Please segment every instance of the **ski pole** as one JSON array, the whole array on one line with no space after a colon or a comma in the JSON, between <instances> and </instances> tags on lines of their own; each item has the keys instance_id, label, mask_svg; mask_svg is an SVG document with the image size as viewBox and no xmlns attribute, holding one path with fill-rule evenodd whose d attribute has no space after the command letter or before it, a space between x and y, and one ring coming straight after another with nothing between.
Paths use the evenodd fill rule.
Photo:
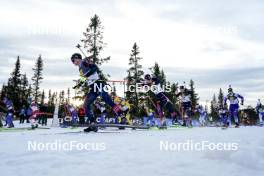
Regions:
<instances>
[{"instance_id":1,"label":"ski pole","mask_svg":"<svg viewBox=\"0 0 264 176\"><path fill-rule=\"evenodd\" d=\"M163 119L163 114L159 104L157 103L156 105L149 96L147 96L151 102L152 104L155 108L156 109L161 120Z\"/></svg>"},{"instance_id":2,"label":"ski pole","mask_svg":"<svg viewBox=\"0 0 264 176\"><path fill-rule=\"evenodd\" d=\"M82 52L82 53L86 58L87 56L86 55L81 48L81 45L79 44L78 43L76 47Z\"/></svg>"}]
</instances>

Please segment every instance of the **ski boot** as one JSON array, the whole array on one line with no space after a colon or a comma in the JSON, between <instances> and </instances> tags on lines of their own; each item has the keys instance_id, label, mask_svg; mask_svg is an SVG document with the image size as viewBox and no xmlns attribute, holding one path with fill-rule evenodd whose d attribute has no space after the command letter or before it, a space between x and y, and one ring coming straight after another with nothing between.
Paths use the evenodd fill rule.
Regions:
<instances>
[{"instance_id":1,"label":"ski boot","mask_svg":"<svg viewBox=\"0 0 264 176\"><path fill-rule=\"evenodd\" d=\"M187 118L185 124L186 122L186 127L190 128L194 127L192 125L192 119L189 117Z\"/></svg>"},{"instance_id":2,"label":"ski boot","mask_svg":"<svg viewBox=\"0 0 264 176\"><path fill-rule=\"evenodd\" d=\"M14 126L13 122L11 122L7 124L7 128L14 128Z\"/></svg>"},{"instance_id":3,"label":"ski boot","mask_svg":"<svg viewBox=\"0 0 264 176\"><path fill-rule=\"evenodd\" d=\"M165 119L162 123L161 121L161 126L160 124L159 129L167 129L167 126L166 121Z\"/></svg>"},{"instance_id":4,"label":"ski boot","mask_svg":"<svg viewBox=\"0 0 264 176\"><path fill-rule=\"evenodd\" d=\"M34 130L35 129L35 125L31 125L31 129Z\"/></svg>"},{"instance_id":5,"label":"ski boot","mask_svg":"<svg viewBox=\"0 0 264 176\"><path fill-rule=\"evenodd\" d=\"M228 121L227 123L223 124L221 128L223 129L227 129L229 125Z\"/></svg>"},{"instance_id":6,"label":"ski boot","mask_svg":"<svg viewBox=\"0 0 264 176\"><path fill-rule=\"evenodd\" d=\"M188 128L193 128L192 122L191 120L188 124Z\"/></svg>"},{"instance_id":7,"label":"ski boot","mask_svg":"<svg viewBox=\"0 0 264 176\"><path fill-rule=\"evenodd\" d=\"M84 129L84 132L92 132L90 131L97 132L98 131L98 127L93 123L94 124L90 124L90 126L88 128Z\"/></svg>"},{"instance_id":8,"label":"ski boot","mask_svg":"<svg viewBox=\"0 0 264 176\"><path fill-rule=\"evenodd\" d=\"M239 128L239 123L234 123L236 124L235 127L235 128Z\"/></svg>"},{"instance_id":9,"label":"ski boot","mask_svg":"<svg viewBox=\"0 0 264 176\"><path fill-rule=\"evenodd\" d=\"M186 127L186 120L183 120L182 126L185 127Z\"/></svg>"},{"instance_id":10,"label":"ski boot","mask_svg":"<svg viewBox=\"0 0 264 176\"><path fill-rule=\"evenodd\" d=\"M121 121L120 124L125 125L127 125L127 119L125 117L121 117ZM121 130L125 130L125 127L120 127L117 129Z\"/></svg>"},{"instance_id":11,"label":"ski boot","mask_svg":"<svg viewBox=\"0 0 264 176\"><path fill-rule=\"evenodd\" d=\"M175 126L179 126L180 123L179 123L177 119L176 119L172 121L172 125Z\"/></svg>"},{"instance_id":12,"label":"ski boot","mask_svg":"<svg viewBox=\"0 0 264 176\"><path fill-rule=\"evenodd\" d=\"M38 124L32 124L31 127L32 130L36 129L37 127L38 129Z\"/></svg>"}]
</instances>

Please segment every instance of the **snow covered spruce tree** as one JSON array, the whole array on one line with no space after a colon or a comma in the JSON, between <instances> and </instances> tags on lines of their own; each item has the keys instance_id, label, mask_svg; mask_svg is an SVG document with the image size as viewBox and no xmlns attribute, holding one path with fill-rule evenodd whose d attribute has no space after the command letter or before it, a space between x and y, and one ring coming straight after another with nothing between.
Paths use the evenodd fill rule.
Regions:
<instances>
[{"instance_id":1,"label":"snow covered spruce tree","mask_svg":"<svg viewBox=\"0 0 264 176\"><path fill-rule=\"evenodd\" d=\"M27 98L32 96L32 88L31 84L30 84L27 91L26 92L26 96Z\"/></svg>"},{"instance_id":2,"label":"snow covered spruce tree","mask_svg":"<svg viewBox=\"0 0 264 176\"><path fill-rule=\"evenodd\" d=\"M161 86L165 85L166 83L166 77L163 70L161 70L161 69L157 62L155 62L154 66L149 69L153 72L152 76L158 78L160 81Z\"/></svg>"},{"instance_id":3,"label":"snow covered spruce tree","mask_svg":"<svg viewBox=\"0 0 264 176\"><path fill-rule=\"evenodd\" d=\"M222 90L220 87L218 97L218 103L219 105L223 104L224 99L224 95Z\"/></svg>"},{"instance_id":4,"label":"snow covered spruce tree","mask_svg":"<svg viewBox=\"0 0 264 176\"><path fill-rule=\"evenodd\" d=\"M1 90L0 98L2 101L5 96L6 98L7 92L7 86L4 84L3 83Z\"/></svg>"},{"instance_id":5,"label":"snow covered spruce tree","mask_svg":"<svg viewBox=\"0 0 264 176\"><path fill-rule=\"evenodd\" d=\"M15 107L19 107L21 106L19 98L20 98L20 94L21 80L21 75L20 71L21 67L20 61L20 57L18 55L15 65L15 67L12 73L11 72L11 76L8 81L7 96L13 103Z\"/></svg>"},{"instance_id":6,"label":"snow covered spruce tree","mask_svg":"<svg viewBox=\"0 0 264 176\"><path fill-rule=\"evenodd\" d=\"M20 90L21 88L20 95L20 101L22 105L26 105L27 103L28 94L29 88L29 83L28 79L26 75L26 73L22 75L21 82L21 86Z\"/></svg>"},{"instance_id":7,"label":"snow covered spruce tree","mask_svg":"<svg viewBox=\"0 0 264 176\"><path fill-rule=\"evenodd\" d=\"M98 15L95 14L90 20L90 23L86 29L86 30L87 31L83 32L84 38L80 40L83 43L84 47L88 53L92 55L92 62L99 66L106 62L110 60L110 56L106 57L103 57L100 55L106 45L107 44L103 42L103 31L104 27L102 26L101 21ZM103 74L100 68L99 67L99 72L98 72L102 80L107 80L107 76ZM81 47L79 46L77 45L77 47Z\"/></svg>"},{"instance_id":8,"label":"snow covered spruce tree","mask_svg":"<svg viewBox=\"0 0 264 176\"><path fill-rule=\"evenodd\" d=\"M48 112L54 112L55 106L55 93L52 93L51 90L49 90L48 95Z\"/></svg>"},{"instance_id":9,"label":"snow covered spruce tree","mask_svg":"<svg viewBox=\"0 0 264 176\"><path fill-rule=\"evenodd\" d=\"M136 88L137 84L138 83L139 83L143 80L142 77L144 74L142 67L139 62L142 58L140 57L139 56L140 53L139 48L135 42L132 48L131 53L129 60L129 66L131 66L128 70L128 75L126 79L128 82L128 84L126 85L130 86L131 90L126 93L126 97L133 106L134 112L132 109L133 114L137 116L138 115L141 113L138 111L139 107L139 100L143 93L139 93ZM133 90L132 88L133 85Z\"/></svg>"},{"instance_id":10,"label":"snow covered spruce tree","mask_svg":"<svg viewBox=\"0 0 264 176\"><path fill-rule=\"evenodd\" d=\"M18 55L15 65L15 67L12 73L11 72L11 76L8 80L7 85L4 84L2 90L1 99L5 97L8 97L13 103L16 110L19 110L22 106L26 104L27 102L28 93L30 88L28 82L28 80L26 74L21 74L20 71L21 69L20 58Z\"/></svg>"},{"instance_id":11,"label":"snow covered spruce tree","mask_svg":"<svg viewBox=\"0 0 264 176\"><path fill-rule=\"evenodd\" d=\"M190 98L192 103L192 106L196 106L198 103L199 99L198 95L195 90L194 83L195 82L191 79L189 84L190 88L190 90L192 93Z\"/></svg>"},{"instance_id":12,"label":"snow covered spruce tree","mask_svg":"<svg viewBox=\"0 0 264 176\"><path fill-rule=\"evenodd\" d=\"M35 68L33 68L34 74L32 78L33 84L33 97L36 102L39 102L40 100L41 94L39 90L40 90L40 84L42 79L43 79L42 75L43 67L43 61L41 55L40 55L37 60L36 65L35 63Z\"/></svg>"},{"instance_id":13,"label":"snow covered spruce tree","mask_svg":"<svg viewBox=\"0 0 264 176\"><path fill-rule=\"evenodd\" d=\"M71 99L70 94L70 88L68 88L67 91L67 96L66 103L69 104L70 102L70 97Z\"/></svg>"},{"instance_id":14,"label":"snow covered spruce tree","mask_svg":"<svg viewBox=\"0 0 264 176\"><path fill-rule=\"evenodd\" d=\"M127 81L126 84L127 88L131 86L132 84L133 86L133 80L130 70L127 70L128 75L127 76L125 79ZM127 90L125 93L125 95L126 99L128 99L131 103L130 99L132 99L133 93L133 92Z\"/></svg>"},{"instance_id":15,"label":"snow covered spruce tree","mask_svg":"<svg viewBox=\"0 0 264 176\"><path fill-rule=\"evenodd\" d=\"M0 92L0 96L1 100L6 96L6 86L3 84L2 88ZM2 121L2 117L0 115L0 128L3 127ZM4 109L0 108L0 112L4 111Z\"/></svg>"},{"instance_id":16,"label":"snow covered spruce tree","mask_svg":"<svg viewBox=\"0 0 264 176\"><path fill-rule=\"evenodd\" d=\"M62 90L59 95L59 99L60 105L63 105L65 102L65 92L66 91Z\"/></svg>"},{"instance_id":17,"label":"snow covered spruce tree","mask_svg":"<svg viewBox=\"0 0 264 176\"><path fill-rule=\"evenodd\" d=\"M40 104L43 105L44 105L45 97L45 91L43 90L41 94Z\"/></svg>"},{"instance_id":18,"label":"snow covered spruce tree","mask_svg":"<svg viewBox=\"0 0 264 176\"><path fill-rule=\"evenodd\" d=\"M86 30L83 34L85 38L80 41L83 42L84 46L84 48L86 48L88 53L91 53L93 56L93 63L100 65L110 59L110 57L103 58L100 56L100 52L102 52L104 47L105 47L106 43L103 42L103 27L101 23L101 21L98 15L95 14L90 20L90 23L87 29Z\"/></svg>"},{"instance_id":19,"label":"snow covered spruce tree","mask_svg":"<svg viewBox=\"0 0 264 176\"><path fill-rule=\"evenodd\" d=\"M81 40L82 44L89 56L92 56L92 60L90 60L98 66L101 66L105 61L106 63L109 59L110 61L110 56L106 57L101 57L101 53L106 45L107 44L103 42L103 29L104 29L101 23L99 16L95 14L90 20L90 22L88 26L83 34L84 37ZM75 90L75 96L72 98L75 99L83 100L83 95L87 94L88 91L89 93L89 87L83 86ZM107 75L104 75L101 69L99 68L98 74L99 74L101 80L107 80ZM78 79L73 81L77 84L78 83ZM79 48L82 46L78 44L77 47Z\"/></svg>"},{"instance_id":20,"label":"snow covered spruce tree","mask_svg":"<svg viewBox=\"0 0 264 176\"><path fill-rule=\"evenodd\" d=\"M211 113L210 114L213 119L216 119L217 117L217 103L216 96L214 93L213 98L211 102L211 107L210 105Z\"/></svg>"},{"instance_id":21,"label":"snow covered spruce tree","mask_svg":"<svg viewBox=\"0 0 264 176\"><path fill-rule=\"evenodd\" d=\"M52 104L52 96L51 89L49 89L48 96L48 105L51 106Z\"/></svg>"}]
</instances>

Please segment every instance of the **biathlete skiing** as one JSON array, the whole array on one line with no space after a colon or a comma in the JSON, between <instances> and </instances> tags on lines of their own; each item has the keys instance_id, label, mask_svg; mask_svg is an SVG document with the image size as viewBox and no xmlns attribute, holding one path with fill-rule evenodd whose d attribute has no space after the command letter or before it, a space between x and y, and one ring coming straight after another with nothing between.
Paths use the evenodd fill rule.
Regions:
<instances>
[{"instance_id":1,"label":"biathlete skiing","mask_svg":"<svg viewBox=\"0 0 264 176\"><path fill-rule=\"evenodd\" d=\"M82 59L82 58L81 54L77 53L76 53L72 55L71 60L74 65L79 67L79 70L81 78L77 86L73 87L76 88L85 85L89 87L89 92L86 96L84 106L87 120L86 122L91 125L83 131L85 132L96 131L97 131L96 123L96 119L92 111L92 106L91 106L98 96L100 96L104 102L105 101L109 106L111 106L115 114L119 116L123 113L120 107L114 103L109 94L104 89L100 89L100 88L105 86L106 82L101 79L99 75L99 70L96 64L95 64L91 62L92 56L89 57L91 58Z\"/></svg>"},{"instance_id":2,"label":"biathlete skiing","mask_svg":"<svg viewBox=\"0 0 264 176\"><path fill-rule=\"evenodd\" d=\"M238 128L239 126L238 114L239 110L239 99L241 99L241 105L245 104L244 103L244 97L237 93L234 93L232 88L230 85L228 89L228 93L227 95L224 99L224 105L227 105L227 101L228 99L230 104L229 106L229 110L228 121L231 126L231 123L232 117L234 118L235 122L235 127Z\"/></svg>"},{"instance_id":3,"label":"biathlete skiing","mask_svg":"<svg viewBox=\"0 0 264 176\"><path fill-rule=\"evenodd\" d=\"M5 122L4 126L7 126L7 128L13 128L14 126L13 122L14 114L14 107L12 101L10 100L6 97L4 97L3 102L5 104L7 111L6 117L5 118Z\"/></svg>"},{"instance_id":4,"label":"biathlete skiing","mask_svg":"<svg viewBox=\"0 0 264 176\"><path fill-rule=\"evenodd\" d=\"M163 89L161 88L160 81L158 78L153 77L152 78L150 74L146 74L144 77L143 85L150 86L154 85L155 87L156 88L151 91L155 94L155 97L158 103L156 103L158 104L154 107L157 108L159 116L162 116L163 112L162 109L164 108L169 111L172 120L172 124L178 124L178 121L176 116L177 114L174 108L173 109L173 105L169 99L165 94ZM166 122L164 118L160 117L161 119L161 126L166 126Z\"/></svg>"},{"instance_id":5,"label":"biathlete skiing","mask_svg":"<svg viewBox=\"0 0 264 176\"><path fill-rule=\"evenodd\" d=\"M197 104L196 109L195 111L199 113L199 122L202 127L206 126L206 121L207 113L205 109L204 109L202 105L198 105Z\"/></svg>"},{"instance_id":6,"label":"biathlete skiing","mask_svg":"<svg viewBox=\"0 0 264 176\"><path fill-rule=\"evenodd\" d=\"M229 123L227 119L228 119L228 111L227 107L222 105L221 103L219 106L218 113L220 121L220 123L222 127L223 128L227 128L229 125Z\"/></svg>"},{"instance_id":7,"label":"biathlete skiing","mask_svg":"<svg viewBox=\"0 0 264 176\"><path fill-rule=\"evenodd\" d=\"M259 126L263 126L263 122L264 112L264 107L261 102L259 98L258 100L256 108L256 111L259 118Z\"/></svg>"},{"instance_id":8,"label":"biathlete skiing","mask_svg":"<svg viewBox=\"0 0 264 176\"><path fill-rule=\"evenodd\" d=\"M181 86L179 87L180 91L179 93L178 90L174 93L176 93L176 97L179 98L180 102L180 108L181 116L183 120L183 122L182 126L185 126L192 127L192 118L191 120L192 109L193 105L192 107L191 96L192 93L194 93L183 86Z\"/></svg>"}]
</instances>

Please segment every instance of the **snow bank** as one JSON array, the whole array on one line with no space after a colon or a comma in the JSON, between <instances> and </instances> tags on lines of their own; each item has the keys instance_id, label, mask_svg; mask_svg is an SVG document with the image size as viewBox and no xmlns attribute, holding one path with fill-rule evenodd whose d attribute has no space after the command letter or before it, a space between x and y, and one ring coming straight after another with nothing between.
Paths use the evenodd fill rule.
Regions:
<instances>
[{"instance_id":1,"label":"snow bank","mask_svg":"<svg viewBox=\"0 0 264 176\"><path fill-rule=\"evenodd\" d=\"M0 168L2 172L1 175L12 175L25 176L32 175L36 176L49 175L53 176L62 175L66 176L79 175L106 176L104 175L123 176L132 176L136 175L143 176L154 176L158 175L179 176L183 175L188 176L205 176L209 175L224 176L228 175L233 176L245 176L252 175L259 176L264 174L264 143L263 128L257 127L242 127L238 129L233 129L222 130L218 128L210 127L206 128L181 129L150 131L139 130L135 131L129 130L120 131L116 130L109 130L104 133L74 133L82 129L70 129L52 128L48 130L42 130L19 132L4 132L0 133L0 153L1 163ZM194 142L208 141L214 143L224 142L229 143L238 143L238 150L234 151L212 151L208 150L200 151L160 151L160 141L166 141L173 143L185 142L190 139ZM105 143L106 150L102 151L90 151L84 150L80 151L76 150L70 151L27 151L28 141L49 142L59 141L63 142L76 141L83 143Z\"/></svg>"}]
</instances>

